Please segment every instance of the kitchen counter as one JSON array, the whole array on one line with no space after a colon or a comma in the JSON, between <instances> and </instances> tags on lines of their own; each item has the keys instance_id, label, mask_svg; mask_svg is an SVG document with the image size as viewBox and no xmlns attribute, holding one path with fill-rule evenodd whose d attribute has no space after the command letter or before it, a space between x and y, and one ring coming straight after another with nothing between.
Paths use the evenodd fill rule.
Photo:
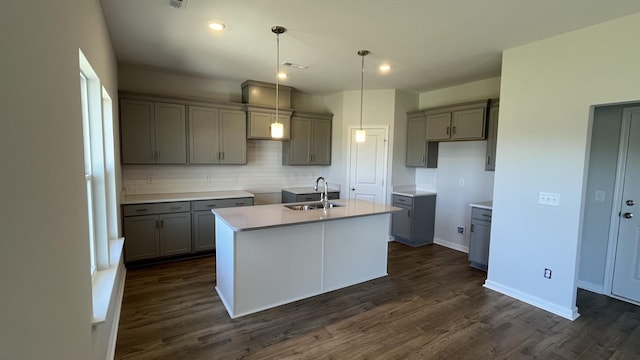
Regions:
<instances>
[{"instance_id":1,"label":"kitchen counter","mask_svg":"<svg viewBox=\"0 0 640 360\"><path fill-rule=\"evenodd\" d=\"M429 196L436 195L436 192L417 190L413 189L415 190L403 190L393 191L392 194L404 196L414 197Z\"/></svg>"},{"instance_id":2,"label":"kitchen counter","mask_svg":"<svg viewBox=\"0 0 640 360\"><path fill-rule=\"evenodd\" d=\"M219 219L225 223L234 231L243 231L297 224L334 220L355 217L367 216L379 214L385 214L402 210L396 207L360 200L333 200L329 202L344 206L342 206L325 209L320 209L301 211L289 209L282 204L277 204L248 207L226 208L211 210Z\"/></svg>"},{"instance_id":3,"label":"kitchen counter","mask_svg":"<svg viewBox=\"0 0 640 360\"><path fill-rule=\"evenodd\" d=\"M216 238L216 290L229 315L235 318L377 278L387 276L387 255L391 212L401 209L361 200L336 200L331 202L346 205L342 207L301 211L291 210L279 204L239 208L230 208L211 210L216 216L215 230Z\"/></svg>"},{"instance_id":4,"label":"kitchen counter","mask_svg":"<svg viewBox=\"0 0 640 360\"><path fill-rule=\"evenodd\" d=\"M481 202L475 202L470 204L471 207L480 208L485 209L492 210L492 201L485 201Z\"/></svg>"},{"instance_id":5,"label":"kitchen counter","mask_svg":"<svg viewBox=\"0 0 640 360\"><path fill-rule=\"evenodd\" d=\"M301 187L283 188L282 191L285 191L298 195L313 193L315 193L313 189L313 185L311 186L305 187ZM329 186L328 188L328 192L339 192L340 190ZM319 186L318 191L319 189L318 193L323 191L325 186L321 185L323 186Z\"/></svg>"},{"instance_id":6,"label":"kitchen counter","mask_svg":"<svg viewBox=\"0 0 640 360\"><path fill-rule=\"evenodd\" d=\"M131 195L126 196L122 202L123 205L133 204L154 203L165 202L184 201L207 200L254 197L254 194L244 191L238 190L236 191L224 191L202 192L173 193L155 194Z\"/></svg>"}]
</instances>

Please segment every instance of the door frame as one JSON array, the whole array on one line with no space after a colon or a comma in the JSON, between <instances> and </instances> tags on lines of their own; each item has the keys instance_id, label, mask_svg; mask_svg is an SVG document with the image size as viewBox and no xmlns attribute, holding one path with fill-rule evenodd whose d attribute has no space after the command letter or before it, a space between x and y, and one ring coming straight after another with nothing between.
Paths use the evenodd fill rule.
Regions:
<instances>
[{"instance_id":1,"label":"door frame","mask_svg":"<svg viewBox=\"0 0 640 360\"><path fill-rule=\"evenodd\" d=\"M383 204L388 204L388 167L389 145L389 125L373 125L371 126L363 126L362 129L367 130L384 130L385 135L385 140L383 162L383 189L382 187L383 195ZM351 168L352 164L351 153L352 146L355 141L355 130L358 130L362 127L349 125L347 131L348 136L347 147L348 151L347 158L346 175L347 187L346 191L350 195L351 189ZM346 195L347 199L351 197Z\"/></svg>"},{"instance_id":2,"label":"door frame","mask_svg":"<svg viewBox=\"0 0 640 360\"><path fill-rule=\"evenodd\" d=\"M604 284L604 291L607 296L638 305L640 305L640 302L636 302L632 300L618 296L612 293L614 268L618 242L618 238L620 218L619 214L623 191L627 160L628 156L627 154L631 121L631 112L640 111L640 106L632 106L623 109L618 156L613 197L613 203L610 221L610 227L608 239L607 255L605 263Z\"/></svg>"}]
</instances>

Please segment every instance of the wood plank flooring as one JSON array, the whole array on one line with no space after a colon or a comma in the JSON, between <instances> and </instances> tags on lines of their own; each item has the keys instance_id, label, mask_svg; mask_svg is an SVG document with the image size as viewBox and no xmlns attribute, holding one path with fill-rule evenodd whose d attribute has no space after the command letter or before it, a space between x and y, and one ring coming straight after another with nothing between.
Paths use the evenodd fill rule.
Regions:
<instances>
[{"instance_id":1,"label":"wood plank flooring","mask_svg":"<svg viewBox=\"0 0 640 360\"><path fill-rule=\"evenodd\" d=\"M572 322L482 287L486 274L467 265L466 254L436 245L413 248L393 242L389 244L389 276L233 320L229 318L215 290L215 258L211 257L160 265L129 271L127 275L115 359L132 359L640 359L640 307L585 291L578 291L578 305L581 317Z\"/></svg>"}]
</instances>

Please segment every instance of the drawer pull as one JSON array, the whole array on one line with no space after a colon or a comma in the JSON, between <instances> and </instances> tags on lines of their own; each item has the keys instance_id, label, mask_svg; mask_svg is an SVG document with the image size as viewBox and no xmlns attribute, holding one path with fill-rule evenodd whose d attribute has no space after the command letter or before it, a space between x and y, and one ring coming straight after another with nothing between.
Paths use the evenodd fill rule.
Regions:
<instances>
[{"instance_id":1,"label":"drawer pull","mask_svg":"<svg viewBox=\"0 0 640 360\"><path fill-rule=\"evenodd\" d=\"M149 210L145 208L141 209L137 209L134 211L139 212L145 212Z\"/></svg>"},{"instance_id":2,"label":"drawer pull","mask_svg":"<svg viewBox=\"0 0 640 360\"><path fill-rule=\"evenodd\" d=\"M215 204L211 204L207 205L207 207L212 208L218 206Z\"/></svg>"},{"instance_id":3,"label":"drawer pull","mask_svg":"<svg viewBox=\"0 0 640 360\"><path fill-rule=\"evenodd\" d=\"M241 202L236 202L235 205L237 206L241 206L246 204L242 202Z\"/></svg>"},{"instance_id":4,"label":"drawer pull","mask_svg":"<svg viewBox=\"0 0 640 360\"><path fill-rule=\"evenodd\" d=\"M183 207L179 206L173 206L175 207L170 207L170 210L179 210Z\"/></svg>"},{"instance_id":5,"label":"drawer pull","mask_svg":"<svg viewBox=\"0 0 640 360\"><path fill-rule=\"evenodd\" d=\"M487 214L480 214L483 216L487 217L491 217L491 215Z\"/></svg>"}]
</instances>

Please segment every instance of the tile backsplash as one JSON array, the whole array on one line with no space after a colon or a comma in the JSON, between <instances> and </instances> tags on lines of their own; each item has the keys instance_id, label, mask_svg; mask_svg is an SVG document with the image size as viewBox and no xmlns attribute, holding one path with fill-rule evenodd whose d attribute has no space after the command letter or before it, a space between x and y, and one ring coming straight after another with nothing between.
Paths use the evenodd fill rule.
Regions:
<instances>
[{"instance_id":1,"label":"tile backsplash","mask_svg":"<svg viewBox=\"0 0 640 360\"><path fill-rule=\"evenodd\" d=\"M318 176L323 176L327 167L317 166L282 166L282 142L266 140L247 140L247 165L123 165L123 186L127 195L192 192L210 191L243 190L256 193L278 192L285 187L312 186Z\"/></svg>"}]
</instances>

